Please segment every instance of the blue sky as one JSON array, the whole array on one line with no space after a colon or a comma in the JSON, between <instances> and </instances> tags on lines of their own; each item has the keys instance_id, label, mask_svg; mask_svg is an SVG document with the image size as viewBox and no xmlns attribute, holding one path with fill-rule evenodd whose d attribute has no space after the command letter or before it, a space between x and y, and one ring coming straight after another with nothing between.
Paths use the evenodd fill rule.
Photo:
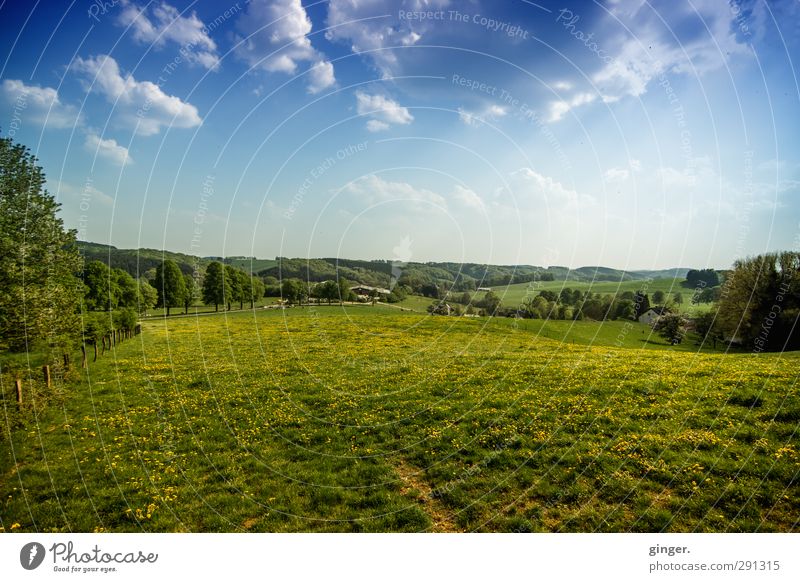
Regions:
<instances>
[{"instance_id":1,"label":"blue sky","mask_svg":"<svg viewBox=\"0 0 800 582\"><path fill-rule=\"evenodd\" d=\"M46 170L49 190L60 200L66 225L79 230L79 238L124 247L162 248L202 255L332 257L634 268L728 267L736 257L800 246L800 99L796 70L800 43L800 3L720 0L571 2L394 0L155 2L3 2L1 5L0 129L31 148Z\"/></svg>"}]
</instances>

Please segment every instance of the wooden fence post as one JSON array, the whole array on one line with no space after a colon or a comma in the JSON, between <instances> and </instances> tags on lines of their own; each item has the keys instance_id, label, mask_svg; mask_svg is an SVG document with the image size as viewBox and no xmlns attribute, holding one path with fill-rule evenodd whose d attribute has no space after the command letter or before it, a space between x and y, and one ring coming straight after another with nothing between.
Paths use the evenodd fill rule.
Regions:
<instances>
[{"instance_id":1,"label":"wooden fence post","mask_svg":"<svg viewBox=\"0 0 800 582\"><path fill-rule=\"evenodd\" d=\"M16 378L15 382L16 388L16 400L18 405L21 406L22 402L23 395L22 394L22 381L20 378Z\"/></svg>"},{"instance_id":2,"label":"wooden fence post","mask_svg":"<svg viewBox=\"0 0 800 582\"><path fill-rule=\"evenodd\" d=\"M51 387L51 378L50 369L49 365L44 365L42 369L43 371L44 381L46 385L47 389Z\"/></svg>"}]
</instances>

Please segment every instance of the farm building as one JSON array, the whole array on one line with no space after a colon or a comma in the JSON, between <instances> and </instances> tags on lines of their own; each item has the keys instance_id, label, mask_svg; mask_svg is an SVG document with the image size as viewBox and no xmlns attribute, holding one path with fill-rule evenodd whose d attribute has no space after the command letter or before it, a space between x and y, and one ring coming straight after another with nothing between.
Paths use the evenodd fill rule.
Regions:
<instances>
[{"instance_id":1,"label":"farm building","mask_svg":"<svg viewBox=\"0 0 800 582\"><path fill-rule=\"evenodd\" d=\"M392 292L388 289L363 285L358 285L350 287L350 288L355 294L361 297L387 296Z\"/></svg>"},{"instance_id":2,"label":"farm building","mask_svg":"<svg viewBox=\"0 0 800 582\"><path fill-rule=\"evenodd\" d=\"M491 287L478 287L477 290L479 292L488 292L492 291Z\"/></svg>"},{"instance_id":3,"label":"farm building","mask_svg":"<svg viewBox=\"0 0 800 582\"><path fill-rule=\"evenodd\" d=\"M644 313L637 318L640 323L645 323L651 326L657 319L663 315L670 313L670 310L665 307L652 307Z\"/></svg>"}]
</instances>

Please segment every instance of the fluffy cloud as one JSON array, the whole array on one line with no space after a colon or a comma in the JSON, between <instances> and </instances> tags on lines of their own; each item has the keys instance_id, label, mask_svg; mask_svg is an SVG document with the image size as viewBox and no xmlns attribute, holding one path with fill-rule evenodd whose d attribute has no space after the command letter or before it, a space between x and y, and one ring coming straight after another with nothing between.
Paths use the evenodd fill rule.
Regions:
<instances>
[{"instance_id":1,"label":"fluffy cloud","mask_svg":"<svg viewBox=\"0 0 800 582\"><path fill-rule=\"evenodd\" d=\"M481 111L473 112L462 108L458 108L459 118L465 125L476 126L483 122L496 119L500 117L504 117L508 112L506 108L495 104L490 104Z\"/></svg>"},{"instance_id":2,"label":"fluffy cloud","mask_svg":"<svg viewBox=\"0 0 800 582\"><path fill-rule=\"evenodd\" d=\"M0 86L0 97L12 114L8 117L18 116L23 124L28 121L51 128L66 128L73 127L79 120L79 115L76 108L62 103L56 89L25 84L22 80L5 79Z\"/></svg>"},{"instance_id":3,"label":"fluffy cloud","mask_svg":"<svg viewBox=\"0 0 800 582\"><path fill-rule=\"evenodd\" d=\"M103 139L92 133L87 134L84 146L87 151L96 156L107 160L116 165L121 166L133 163L133 159L130 157L128 149L120 145L114 139Z\"/></svg>"},{"instance_id":4,"label":"fluffy cloud","mask_svg":"<svg viewBox=\"0 0 800 582\"><path fill-rule=\"evenodd\" d=\"M188 17L182 16L177 9L167 3L152 4L142 7L128 1L123 0L120 14L117 20L119 25L131 28L134 40L160 47L171 41L181 46L189 61L209 69L217 69L219 62L216 44L210 37L204 24L193 11Z\"/></svg>"},{"instance_id":5,"label":"fluffy cloud","mask_svg":"<svg viewBox=\"0 0 800 582\"><path fill-rule=\"evenodd\" d=\"M453 198L458 204L471 209L479 210L483 210L485 207L482 199L473 191L460 185L456 184L454 187Z\"/></svg>"},{"instance_id":6,"label":"fluffy cloud","mask_svg":"<svg viewBox=\"0 0 800 582\"><path fill-rule=\"evenodd\" d=\"M249 66L271 72L296 74L299 63L307 62L312 64L310 68L308 90L312 93L319 92L335 83L335 78L332 64L320 53L315 49L307 35L311 32L312 24L299 0L255 0L249 3L247 10L238 20L237 26L242 36L238 37L237 53Z\"/></svg>"},{"instance_id":7,"label":"fluffy cloud","mask_svg":"<svg viewBox=\"0 0 800 582\"><path fill-rule=\"evenodd\" d=\"M367 123L367 129L374 132L388 129L392 125L406 125L411 123L414 118L407 109L396 102L380 94L370 95L360 91L356 91L357 113L371 118Z\"/></svg>"},{"instance_id":8,"label":"fluffy cloud","mask_svg":"<svg viewBox=\"0 0 800 582\"><path fill-rule=\"evenodd\" d=\"M415 187L405 182L391 182L373 174L362 177L349 183L341 189L341 192L354 197L362 203L369 205L374 205L387 202L400 202L409 203L409 207L421 210L430 210L430 206L446 207L446 199L438 194L429 190Z\"/></svg>"},{"instance_id":9,"label":"fluffy cloud","mask_svg":"<svg viewBox=\"0 0 800 582\"><path fill-rule=\"evenodd\" d=\"M596 99L596 95L589 93L578 93L569 100L560 100L551 102L549 106L548 117L548 122L554 122L558 121L571 110L575 108L592 102Z\"/></svg>"},{"instance_id":10,"label":"fluffy cloud","mask_svg":"<svg viewBox=\"0 0 800 582\"><path fill-rule=\"evenodd\" d=\"M346 0L329 0L326 38L333 42L339 42L349 45L353 53L365 53L385 78L392 77L400 66L395 50L386 47L410 46L416 44L424 35L430 24L425 22L415 22L398 18L401 11L425 11L442 9L450 4L449 0Z\"/></svg>"},{"instance_id":11,"label":"fluffy cloud","mask_svg":"<svg viewBox=\"0 0 800 582\"><path fill-rule=\"evenodd\" d=\"M154 83L147 81L138 81L130 74L122 76L117 63L112 57L104 55L84 59L78 58L73 65L73 70L86 77L87 86L104 95L108 101L114 104L114 114L119 125L128 129L134 129L142 135L153 135L159 133L162 127L189 128L199 126L202 122L196 107L174 96L167 95Z\"/></svg>"}]
</instances>

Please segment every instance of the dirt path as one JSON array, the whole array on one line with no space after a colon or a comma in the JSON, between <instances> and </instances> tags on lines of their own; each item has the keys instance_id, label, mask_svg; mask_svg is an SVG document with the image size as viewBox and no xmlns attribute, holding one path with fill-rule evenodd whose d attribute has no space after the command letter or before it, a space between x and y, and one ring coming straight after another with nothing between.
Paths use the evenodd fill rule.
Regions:
<instances>
[{"instance_id":1,"label":"dirt path","mask_svg":"<svg viewBox=\"0 0 800 582\"><path fill-rule=\"evenodd\" d=\"M430 518L433 524L427 531L439 533L463 532L456 523L452 514L439 499L433 496L433 491L423 478L422 471L410 465L401 459L395 459L395 470L403 484L400 493L405 494L413 489L420 493L416 499L420 507Z\"/></svg>"}]
</instances>

